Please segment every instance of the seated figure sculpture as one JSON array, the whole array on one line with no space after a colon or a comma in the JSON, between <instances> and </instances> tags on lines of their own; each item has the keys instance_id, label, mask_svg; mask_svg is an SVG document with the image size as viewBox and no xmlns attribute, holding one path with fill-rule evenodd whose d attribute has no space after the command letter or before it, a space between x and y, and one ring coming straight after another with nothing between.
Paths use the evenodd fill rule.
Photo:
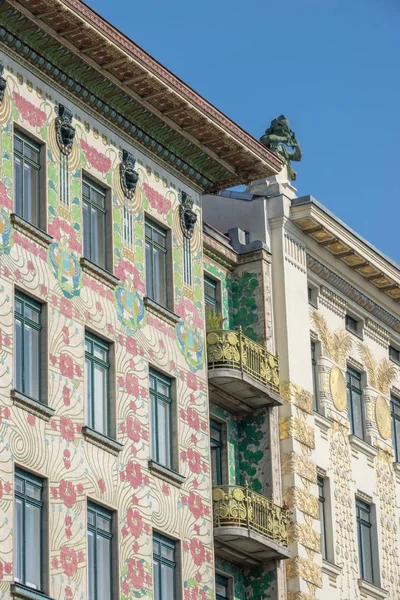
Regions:
<instances>
[{"instance_id":1,"label":"seated figure sculpture","mask_svg":"<svg viewBox=\"0 0 400 600\"><path fill-rule=\"evenodd\" d=\"M291 165L291 161L300 161L302 158L302 153L294 132L290 128L289 122L284 115L281 115L271 121L270 127L266 129L264 135L260 137L260 142L269 149L276 153L283 161L287 165L288 175L291 180L296 180L296 174ZM293 152L289 151L287 147L293 148Z\"/></svg>"}]
</instances>

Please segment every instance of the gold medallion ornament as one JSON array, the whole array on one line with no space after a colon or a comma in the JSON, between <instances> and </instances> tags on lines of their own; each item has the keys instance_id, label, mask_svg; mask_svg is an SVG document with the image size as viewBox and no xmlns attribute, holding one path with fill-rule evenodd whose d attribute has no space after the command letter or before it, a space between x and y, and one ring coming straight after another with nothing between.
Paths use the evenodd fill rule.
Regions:
<instances>
[{"instance_id":1,"label":"gold medallion ornament","mask_svg":"<svg viewBox=\"0 0 400 600\"><path fill-rule=\"evenodd\" d=\"M347 399L346 382L341 369L336 366L332 368L330 376L330 389L334 405L338 411L342 411L346 408L347 404Z\"/></svg>"},{"instance_id":2,"label":"gold medallion ornament","mask_svg":"<svg viewBox=\"0 0 400 600\"><path fill-rule=\"evenodd\" d=\"M390 410L387 401L383 397L379 396L376 400L375 407L375 416L378 430L382 438L385 440L389 438L391 434L391 421Z\"/></svg>"}]
</instances>

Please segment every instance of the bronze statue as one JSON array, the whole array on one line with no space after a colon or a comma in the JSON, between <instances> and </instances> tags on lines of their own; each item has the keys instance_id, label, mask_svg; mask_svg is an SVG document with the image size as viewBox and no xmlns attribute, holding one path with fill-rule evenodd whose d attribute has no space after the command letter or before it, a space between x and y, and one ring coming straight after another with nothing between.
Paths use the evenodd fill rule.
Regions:
<instances>
[{"instance_id":1,"label":"bronze statue","mask_svg":"<svg viewBox=\"0 0 400 600\"><path fill-rule=\"evenodd\" d=\"M277 153L287 166L289 178L292 180L296 180L296 174L291 165L291 161L301 161L302 157L302 153L294 132L290 128L289 122L284 115L281 115L277 118L272 120L270 127L266 129L265 134L260 138L260 142L269 149ZM287 146L292 148L294 151L290 152L287 147Z\"/></svg>"}]
</instances>

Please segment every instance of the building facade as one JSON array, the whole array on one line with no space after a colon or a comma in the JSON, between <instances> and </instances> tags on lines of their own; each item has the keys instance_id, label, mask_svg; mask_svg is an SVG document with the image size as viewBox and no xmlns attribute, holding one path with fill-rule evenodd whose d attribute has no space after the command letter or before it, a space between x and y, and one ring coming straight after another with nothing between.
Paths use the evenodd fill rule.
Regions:
<instances>
[{"instance_id":1,"label":"building facade","mask_svg":"<svg viewBox=\"0 0 400 600\"><path fill-rule=\"evenodd\" d=\"M241 305L255 336L270 318L271 327L265 329L266 340L279 352L280 388L284 404L278 407L280 454L272 467L280 462L282 497L289 510L288 546L291 556L284 564L288 600L339 599L396 600L399 596L399 481L400 313L399 309L400 289L399 267L361 238L310 196L298 198L284 170L279 176L253 182L244 193L228 192L203 198L204 220L218 230L227 232L240 254L258 243L270 252L270 277L264 279L264 290L269 289L268 309L259 313L242 301ZM254 430L244 440L246 449L254 450L251 440ZM255 280L252 297L257 303L257 285ZM234 231L237 226L245 227L247 231ZM249 279L257 278L257 268Z\"/></svg>"}]
</instances>

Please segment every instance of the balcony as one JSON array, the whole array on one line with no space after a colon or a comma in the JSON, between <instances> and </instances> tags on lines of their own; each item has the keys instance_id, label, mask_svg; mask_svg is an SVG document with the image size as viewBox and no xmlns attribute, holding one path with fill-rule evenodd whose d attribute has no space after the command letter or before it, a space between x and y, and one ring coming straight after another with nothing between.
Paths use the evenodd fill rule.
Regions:
<instances>
[{"instance_id":1,"label":"balcony","mask_svg":"<svg viewBox=\"0 0 400 600\"><path fill-rule=\"evenodd\" d=\"M270 499L250 490L246 483L246 487L236 486L220 486L213 488L213 511L214 537L216 552L221 558L234 562L242 566L250 566L259 564L272 559L284 559L290 556L288 549L287 510L278 506Z\"/></svg>"},{"instance_id":2,"label":"balcony","mask_svg":"<svg viewBox=\"0 0 400 600\"><path fill-rule=\"evenodd\" d=\"M207 344L208 378L212 400L216 402L229 410L236 412L247 411L269 405L279 405L283 402L280 396L279 365L278 355L273 355L263 346L253 341L243 334L241 330L235 331L218 329L207 331Z\"/></svg>"}]
</instances>

